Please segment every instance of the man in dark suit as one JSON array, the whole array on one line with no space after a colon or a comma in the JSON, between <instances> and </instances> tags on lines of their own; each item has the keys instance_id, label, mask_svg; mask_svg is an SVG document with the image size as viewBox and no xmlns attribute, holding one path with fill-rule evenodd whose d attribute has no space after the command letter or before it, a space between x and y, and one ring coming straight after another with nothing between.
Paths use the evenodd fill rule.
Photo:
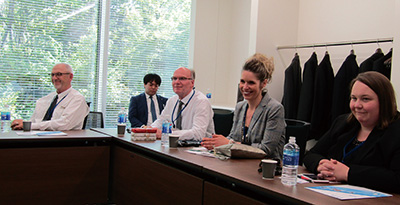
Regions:
<instances>
[{"instance_id":1,"label":"man in dark suit","mask_svg":"<svg viewBox=\"0 0 400 205\"><path fill-rule=\"evenodd\" d=\"M129 119L132 128L135 127L140 127L143 125L151 125L157 118L160 114L162 110L163 110L168 99L156 94L159 87L161 83L161 79L159 75L155 74L147 74L143 79L144 84L145 92L140 94L136 96L131 97L129 108Z\"/></svg>"}]
</instances>

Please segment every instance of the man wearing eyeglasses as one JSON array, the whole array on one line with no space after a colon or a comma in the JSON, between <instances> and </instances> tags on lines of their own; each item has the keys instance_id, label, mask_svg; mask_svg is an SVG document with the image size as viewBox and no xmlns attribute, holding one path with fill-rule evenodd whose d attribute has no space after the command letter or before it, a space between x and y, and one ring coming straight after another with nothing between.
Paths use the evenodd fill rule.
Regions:
<instances>
[{"instance_id":1,"label":"man wearing eyeglasses","mask_svg":"<svg viewBox=\"0 0 400 205\"><path fill-rule=\"evenodd\" d=\"M83 96L76 90L72 88L71 84L73 77L73 72L71 66L65 63L61 63L54 66L50 75L52 82L56 91L51 93L48 95L37 100L35 109L31 119L32 123L30 128L38 130L75 130L82 129L84 119L89 112L89 108ZM15 119L11 125L12 129L22 129L22 119Z\"/></svg>"},{"instance_id":2,"label":"man wearing eyeglasses","mask_svg":"<svg viewBox=\"0 0 400 205\"><path fill-rule=\"evenodd\" d=\"M171 79L173 91L177 94L169 99L160 117L150 126L159 128L157 135L159 138L161 135L162 122L168 118L172 123L174 128L172 134L180 135L180 140L197 140L201 142L202 138L211 136L214 132L213 113L211 105L209 101L205 95L199 91L194 89L195 75L195 71L184 67L179 67L174 73Z\"/></svg>"},{"instance_id":3,"label":"man wearing eyeglasses","mask_svg":"<svg viewBox=\"0 0 400 205\"><path fill-rule=\"evenodd\" d=\"M161 79L159 75L153 73L149 73L144 76L143 80L145 91L139 95L131 97L129 108L129 113L128 117L132 127L138 127L150 125L155 121L160 114L162 110L163 110L168 99L157 94L158 89L161 83Z\"/></svg>"}]
</instances>

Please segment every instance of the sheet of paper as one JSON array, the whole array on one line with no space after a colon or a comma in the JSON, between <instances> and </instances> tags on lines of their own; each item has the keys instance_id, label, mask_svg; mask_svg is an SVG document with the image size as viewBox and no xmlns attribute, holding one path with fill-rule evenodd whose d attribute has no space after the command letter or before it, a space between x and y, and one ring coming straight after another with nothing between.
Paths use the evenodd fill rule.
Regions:
<instances>
[{"instance_id":1,"label":"sheet of paper","mask_svg":"<svg viewBox=\"0 0 400 205\"><path fill-rule=\"evenodd\" d=\"M41 136L63 136L67 135L66 133L59 131L44 131L36 133L36 135Z\"/></svg>"},{"instance_id":2,"label":"sheet of paper","mask_svg":"<svg viewBox=\"0 0 400 205\"><path fill-rule=\"evenodd\" d=\"M359 199L369 198L386 197L393 196L391 195L386 193L380 192L374 190L356 186L350 185L329 185L327 186L305 187L307 189L323 194L342 200Z\"/></svg>"},{"instance_id":3,"label":"sheet of paper","mask_svg":"<svg viewBox=\"0 0 400 205\"><path fill-rule=\"evenodd\" d=\"M34 135L41 136L63 136L67 135L67 133L59 131L32 131L28 132L20 131L15 132L20 136L36 136Z\"/></svg>"},{"instance_id":4,"label":"sheet of paper","mask_svg":"<svg viewBox=\"0 0 400 205\"><path fill-rule=\"evenodd\" d=\"M195 154L209 157L213 157L215 158L216 156L204 147L195 147L193 148L185 151L193 154Z\"/></svg>"},{"instance_id":5,"label":"sheet of paper","mask_svg":"<svg viewBox=\"0 0 400 205\"><path fill-rule=\"evenodd\" d=\"M302 178L297 178L297 183L300 184L309 183L311 182L301 179Z\"/></svg>"},{"instance_id":6,"label":"sheet of paper","mask_svg":"<svg viewBox=\"0 0 400 205\"><path fill-rule=\"evenodd\" d=\"M36 135L35 131L26 132L22 131L16 131L17 135L22 136L35 136Z\"/></svg>"}]
</instances>

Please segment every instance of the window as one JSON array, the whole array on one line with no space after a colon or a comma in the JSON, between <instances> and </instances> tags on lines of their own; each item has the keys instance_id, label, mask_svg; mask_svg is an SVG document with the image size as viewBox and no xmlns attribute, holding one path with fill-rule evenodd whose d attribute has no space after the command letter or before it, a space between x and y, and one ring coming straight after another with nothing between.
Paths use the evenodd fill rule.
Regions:
<instances>
[{"instance_id":1,"label":"window","mask_svg":"<svg viewBox=\"0 0 400 205\"><path fill-rule=\"evenodd\" d=\"M128 109L131 96L136 95L144 91L143 84L143 79L144 75L150 72L160 74L162 81L158 93L166 97L171 97L173 94L170 77L172 76L174 70L181 66L188 66L189 45L190 11L191 2L188 0L121 0L119 1L111 1L110 14L110 25L107 88L106 117L106 126L115 126L117 119L117 114L123 106L127 111Z\"/></svg>"},{"instance_id":2,"label":"window","mask_svg":"<svg viewBox=\"0 0 400 205\"><path fill-rule=\"evenodd\" d=\"M29 119L34 109L36 100L55 90L48 75L55 63L62 62L70 64L74 71L73 87L81 92L91 104L91 110L101 111L105 112L106 127L115 126L118 111L123 107L127 110L131 96L143 92L143 76L150 72L158 73L163 81L159 89L159 94L170 98L173 94L170 78L174 70L179 67L188 65L190 16L191 0L113 0L106 2L95 0L54 0L50 1L34 0L0 0L0 85L0 110L6 105L10 106L12 114L12 119L18 118ZM104 5L109 5L110 15L104 15ZM110 29L105 31L109 35L102 35L106 22ZM107 65L101 66L104 59ZM100 42L107 42L106 46Z\"/></svg>"},{"instance_id":3,"label":"window","mask_svg":"<svg viewBox=\"0 0 400 205\"><path fill-rule=\"evenodd\" d=\"M63 62L70 64L74 71L73 87L78 90L88 99L92 98L94 90L93 78L96 68L98 9L98 2L94 0L66 0L50 1L28 0L0 0L0 92L0 109L9 104L13 119L19 118L29 119L33 112L36 100L54 91L49 74L56 63Z\"/></svg>"}]
</instances>

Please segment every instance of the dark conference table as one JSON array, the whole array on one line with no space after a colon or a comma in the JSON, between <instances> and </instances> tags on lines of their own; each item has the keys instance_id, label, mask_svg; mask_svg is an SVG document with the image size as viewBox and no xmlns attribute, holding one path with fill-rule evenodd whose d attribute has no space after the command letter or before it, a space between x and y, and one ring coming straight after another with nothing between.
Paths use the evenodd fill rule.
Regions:
<instances>
[{"instance_id":1,"label":"dark conference table","mask_svg":"<svg viewBox=\"0 0 400 205\"><path fill-rule=\"evenodd\" d=\"M15 131L4 133L0 133L0 204L69 204L100 203L107 202L111 137L91 130L80 130L78 131L66 131L67 136L18 136Z\"/></svg>"},{"instance_id":2,"label":"dark conference table","mask_svg":"<svg viewBox=\"0 0 400 205\"><path fill-rule=\"evenodd\" d=\"M305 189L306 186L318 186L323 184L298 184L292 188L282 185L278 176L273 180L263 180L257 171L260 159L237 159L223 160L191 154L185 151L190 148L172 148L161 146L160 142L131 141L131 135L127 133L123 136L117 136L116 129L105 129L97 128L92 130L72 131L65 131L69 136L18 136L13 131L9 133L1 133L0 142L0 200L5 204L25 204L29 203L54 204L103 204L107 203L124 204L215 204L219 203L250 204L338 204L342 203L361 204L400 204L400 195L396 194L392 197L343 201Z\"/></svg>"},{"instance_id":3,"label":"dark conference table","mask_svg":"<svg viewBox=\"0 0 400 205\"><path fill-rule=\"evenodd\" d=\"M396 194L392 197L343 201L305 189L306 186L319 186L324 184L298 184L293 187L287 187L281 184L279 177L272 180L262 180L262 174L257 171L261 159L235 159L223 160L191 154L185 151L190 148L172 148L161 146L160 141L150 142L132 142L130 133L126 135L113 138L112 161L112 168L110 180L112 184L111 189L113 202L120 204L131 201L140 201L146 203L160 203L165 198L164 202L175 199L181 203L202 204L226 204L230 203L239 204L261 204L265 203L282 204L333 204L348 203L355 204L400 203L400 195ZM116 137L116 129L93 129L104 134ZM301 172L306 170L301 166ZM142 185L135 186L138 182ZM120 175L123 171L126 175ZM126 162L132 160L131 164Z\"/></svg>"}]
</instances>

